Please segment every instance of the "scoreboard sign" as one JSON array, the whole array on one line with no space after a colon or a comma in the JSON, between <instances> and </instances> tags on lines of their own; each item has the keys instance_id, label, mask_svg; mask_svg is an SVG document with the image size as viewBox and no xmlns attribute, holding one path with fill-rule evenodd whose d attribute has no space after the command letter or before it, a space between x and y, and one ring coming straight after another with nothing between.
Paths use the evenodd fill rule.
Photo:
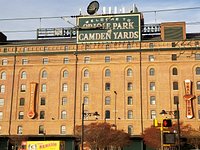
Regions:
<instances>
[{"instance_id":1,"label":"scoreboard sign","mask_svg":"<svg viewBox=\"0 0 200 150\"><path fill-rule=\"evenodd\" d=\"M93 16L81 16L77 18L77 29L78 27L77 34L77 42L80 43L88 43L113 42L134 41L140 41L141 39L141 15L140 13L134 14L136 13L132 14L128 14L117 14Z\"/></svg>"}]
</instances>

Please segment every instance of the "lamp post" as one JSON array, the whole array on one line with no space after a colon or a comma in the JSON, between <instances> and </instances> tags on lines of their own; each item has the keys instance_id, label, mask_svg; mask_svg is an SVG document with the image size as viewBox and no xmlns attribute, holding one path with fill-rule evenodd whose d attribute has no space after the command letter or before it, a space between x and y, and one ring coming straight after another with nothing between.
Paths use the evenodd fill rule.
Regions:
<instances>
[{"instance_id":1,"label":"lamp post","mask_svg":"<svg viewBox=\"0 0 200 150\"><path fill-rule=\"evenodd\" d=\"M84 112L84 105L86 104L82 103L82 118L81 131L82 132L81 135L81 150L83 150L84 145L83 147L84 139L84 118L90 116L99 116L98 112L90 113L88 113Z\"/></svg>"},{"instance_id":2,"label":"lamp post","mask_svg":"<svg viewBox=\"0 0 200 150\"><path fill-rule=\"evenodd\" d=\"M116 118L116 105L117 93L118 92L114 91L115 97L115 118L114 119L115 129L117 129Z\"/></svg>"},{"instance_id":3,"label":"lamp post","mask_svg":"<svg viewBox=\"0 0 200 150\"><path fill-rule=\"evenodd\" d=\"M177 121L177 133L178 137L177 138L177 142L178 150L181 150L180 141L180 120L179 107L179 103L180 102L176 101L177 110L175 111L169 111L161 110L163 111L159 114L164 115L165 115L169 113L169 115L172 115L176 117Z\"/></svg>"}]
</instances>

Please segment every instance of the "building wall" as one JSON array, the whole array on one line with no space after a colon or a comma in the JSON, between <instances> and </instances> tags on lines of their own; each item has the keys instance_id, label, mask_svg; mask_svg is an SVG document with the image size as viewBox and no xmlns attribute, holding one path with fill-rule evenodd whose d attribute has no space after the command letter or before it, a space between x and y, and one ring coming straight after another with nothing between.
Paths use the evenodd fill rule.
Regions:
<instances>
[{"instance_id":1,"label":"building wall","mask_svg":"<svg viewBox=\"0 0 200 150\"><path fill-rule=\"evenodd\" d=\"M194 128L199 128L199 107L197 98L199 94L196 84L200 79L199 75L196 75L196 67L200 66L199 60L194 59L199 52L199 47L195 44L197 41L177 42L176 47L172 47L172 42L147 42L119 43L103 44L77 45L69 43L50 43L34 44L7 45L0 46L1 52L0 61L7 60L7 64L1 65L0 73L6 72L6 79L0 79L0 85L5 85L5 92L0 92L0 98L4 98L4 104L0 107L0 111L3 112L3 117L0 123L1 128L0 133L3 135L15 135L19 134L17 130L18 126L22 126L22 135L39 135L39 125L44 125L44 134L49 135L59 135L61 126L65 126L67 131L63 134L73 135L74 129L74 125L81 125L81 108L84 97L88 97L88 104L85 104L85 111L89 112L93 112L97 111L100 115L97 122L107 122L116 125L118 129L122 129L127 132L130 125L133 127L132 135L140 135L143 130L153 124L153 119L156 115L157 119L161 119L160 113L162 109L173 111L177 109L174 103L174 96L178 96L180 104L180 120L187 124L192 124ZM184 84L184 79L190 79L193 83L192 89L193 93L196 97L193 101L194 107L194 119L186 119L186 104L183 98L185 93ZM35 103L35 108L36 116L32 119L28 118L29 107L31 96L30 83L37 82L37 87ZM86 119L85 124L93 122L95 118L91 117ZM105 113L106 109L110 111L110 119L106 119ZM178 82L178 90L173 90L173 82ZM105 97L110 97L110 105L105 105ZM20 98L25 98L24 106L19 106ZM173 76L172 71L175 66L179 74ZM110 69L110 76L105 78L105 73L106 69ZM27 85L25 92L21 92L21 84ZM105 91L105 83L110 83L110 90ZM61 111L66 111L66 119L61 118ZM131 95L133 99L133 103L129 105L127 100ZM150 96L155 96L157 101L150 103ZM44 111L45 115L44 119L40 119L40 111ZM155 89L150 90L150 83L155 82ZM62 98L67 97L67 103L62 106ZM19 112L24 112L24 118L19 120ZM45 105L41 105L41 97L46 98ZM84 77L84 70L88 70L90 76ZM63 78L63 71L68 70L68 76ZM42 78L42 71L47 71L47 77ZM176 54L178 60L172 60L172 54ZM84 83L88 84L88 91L84 91ZM26 79L21 78L22 72L26 72ZM153 75L148 74L151 68L155 70ZM46 91L42 91L42 84L46 84ZM128 111L132 111L132 118L128 118ZM127 76L128 69L132 69L132 74ZM131 56L132 60L127 63L127 56ZM63 91L63 84L67 84L66 91ZM45 65L43 62L45 57L48 61ZM68 62L64 63L64 58L68 58ZM128 91L128 83L132 84ZM149 60L150 54L154 59ZM109 61L105 62L106 56ZM85 60L87 56L90 60ZM21 64L26 62L27 59L27 64ZM155 111L155 115L151 114Z\"/></svg>"}]
</instances>

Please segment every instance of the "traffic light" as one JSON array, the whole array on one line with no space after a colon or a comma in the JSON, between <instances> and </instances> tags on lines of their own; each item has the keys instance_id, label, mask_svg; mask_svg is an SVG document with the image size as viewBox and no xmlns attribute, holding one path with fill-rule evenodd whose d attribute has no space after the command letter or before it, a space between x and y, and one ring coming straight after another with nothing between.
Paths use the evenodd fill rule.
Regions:
<instances>
[{"instance_id":1,"label":"traffic light","mask_svg":"<svg viewBox=\"0 0 200 150\"><path fill-rule=\"evenodd\" d=\"M170 119L164 119L163 122L163 127L171 127L172 125L172 120Z\"/></svg>"}]
</instances>

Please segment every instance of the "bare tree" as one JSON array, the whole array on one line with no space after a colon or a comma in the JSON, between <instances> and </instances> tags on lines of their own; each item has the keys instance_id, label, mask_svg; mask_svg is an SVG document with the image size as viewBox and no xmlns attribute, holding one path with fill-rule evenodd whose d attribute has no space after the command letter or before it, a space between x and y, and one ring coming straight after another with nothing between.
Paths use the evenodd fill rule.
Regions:
<instances>
[{"instance_id":1,"label":"bare tree","mask_svg":"<svg viewBox=\"0 0 200 150\"><path fill-rule=\"evenodd\" d=\"M107 123L92 123L90 124L85 126L84 129L84 142L87 143L92 150L101 149L105 149L105 148L109 149L110 147L114 148L123 147L129 144L130 140L130 138L129 134L121 130L117 130ZM80 136L81 134L81 126L77 126L76 129L76 134Z\"/></svg>"}]
</instances>

